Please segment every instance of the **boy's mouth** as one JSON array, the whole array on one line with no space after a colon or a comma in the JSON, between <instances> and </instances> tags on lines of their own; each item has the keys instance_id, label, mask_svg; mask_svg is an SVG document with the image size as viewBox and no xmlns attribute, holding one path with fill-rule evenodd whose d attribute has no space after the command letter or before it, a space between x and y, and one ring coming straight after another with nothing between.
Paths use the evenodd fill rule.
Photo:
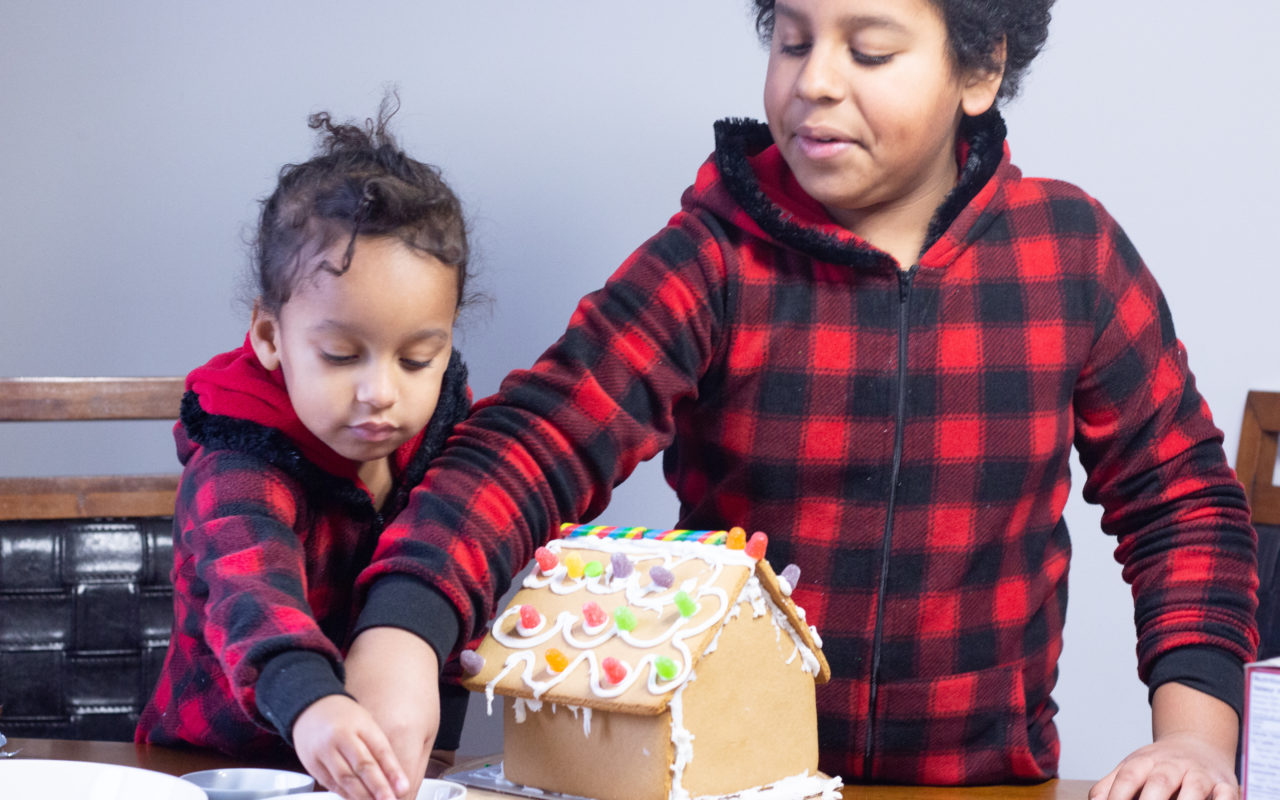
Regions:
<instances>
[{"instance_id":1,"label":"boy's mouth","mask_svg":"<svg viewBox=\"0 0 1280 800\"><path fill-rule=\"evenodd\" d=\"M795 129L794 136L800 153L808 158L818 160L835 157L845 152L856 143L852 138L840 131L822 125L802 125Z\"/></svg>"},{"instance_id":2,"label":"boy's mouth","mask_svg":"<svg viewBox=\"0 0 1280 800\"><path fill-rule=\"evenodd\" d=\"M368 422L350 426L350 430L360 439L371 442L385 441L393 437L398 427L390 423L381 423Z\"/></svg>"}]
</instances>

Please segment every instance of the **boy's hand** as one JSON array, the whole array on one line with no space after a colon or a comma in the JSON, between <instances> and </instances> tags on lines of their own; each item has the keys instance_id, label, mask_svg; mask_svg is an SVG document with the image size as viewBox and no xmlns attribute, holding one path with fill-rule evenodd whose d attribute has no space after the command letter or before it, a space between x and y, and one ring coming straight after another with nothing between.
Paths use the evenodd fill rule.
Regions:
<instances>
[{"instance_id":1,"label":"boy's hand","mask_svg":"<svg viewBox=\"0 0 1280 800\"><path fill-rule=\"evenodd\" d=\"M420 636L391 626L366 629L355 639L345 660L346 688L370 714L386 735L409 780L409 789L402 797L414 798L426 773L440 718L440 706L438 685L439 665L434 650Z\"/></svg>"},{"instance_id":2,"label":"boy's hand","mask_svg":"<svg viewBox=\"0 0 1280 800\"><path fill-rule=\"evenodd\" d=\"M1237 730L1237 716L1231 707L1203 693L1178 683L1167 683L1157 689L1152 704L1155 741L1133 752L1089 791L1089 800L1166 800L1176 795L1179 800L1239 800L1240 792L1234 771Z\"/></svg>"},{"instance_id":3,"label":"boy's hand","mask_svg":"<svg viewBox=\"0 0 1280 800\"><path fill-rule=\"evenodd\" d=\"M334 694L324 697L308 706L296 720L292 731L295 750L303 766L320 784L350 800L391 800L406 796L410 784L387 738L369 713L348 696Z\"/></svg>"}]
</instances>

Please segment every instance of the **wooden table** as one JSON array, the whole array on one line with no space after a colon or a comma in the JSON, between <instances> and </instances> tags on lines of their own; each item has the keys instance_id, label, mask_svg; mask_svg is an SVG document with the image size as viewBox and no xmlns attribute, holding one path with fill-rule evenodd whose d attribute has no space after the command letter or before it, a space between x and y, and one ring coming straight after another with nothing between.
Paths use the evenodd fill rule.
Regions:
<instances>
[{"instance_id":1,"label":"wooden table","mask_svg":"<svg viewBox=\"0 0 1280 800\"><path fill-rule=\"evenodd\" d=\"M185 750L112 742L14 738L9 740L8 751L22 750L15 758L52 759L86 761L144 768L174 775L200 770L250 765L209 751ZM1078 780L1057 780L1031 786L937 787L846 785L843 791L843 800L1085 800L1091 782ZM471 788L468 800L512 800L507 796ZM275 765L299 770L296 763Z\"/></svg>"}]
</instances>

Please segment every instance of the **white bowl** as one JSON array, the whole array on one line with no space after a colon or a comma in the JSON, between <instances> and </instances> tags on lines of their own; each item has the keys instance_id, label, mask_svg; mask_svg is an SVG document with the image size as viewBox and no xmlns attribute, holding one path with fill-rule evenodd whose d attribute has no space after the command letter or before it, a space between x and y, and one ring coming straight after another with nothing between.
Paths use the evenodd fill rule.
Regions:
<instances>
[{"instance_id":1,"label":"white bowl","mask_svg":"<svg viewBox=\"0 0 1280 800\"><path fill-rule=\"evenodd\" d=\"M316 783L308 774L286 770L257 768L232 768L207 770L185 774L181 778L203 789L209 800L254 800L291 795L310 791Z\"/></svg>"},{"instance_id":2,"label":"white bowl","mask_svg":"<svg viewBox=\"0 0 1280 800\"><path fill-rule=\"evenodd\" d=\"M205 800L207 794L195 785L163 773L131 767L76 761L33 759L0 759L0 794L6 800L130 800L140 797L149 800Z\"/></svg>"},{"instance_id":3,"label":"white bowl","mask_svg":"<svg viewBox=\"0 0 1280 800\"><path fill-rule=\"evenodd\" d=\"M448 781L435 779L425 779L422 784L416 796L416 800L462 800L467 794L466 787L460 784ZM287 800L342 800L341 796L333 792L323 791L291 795L287 796Z\"/></svg>"}]
</instances>

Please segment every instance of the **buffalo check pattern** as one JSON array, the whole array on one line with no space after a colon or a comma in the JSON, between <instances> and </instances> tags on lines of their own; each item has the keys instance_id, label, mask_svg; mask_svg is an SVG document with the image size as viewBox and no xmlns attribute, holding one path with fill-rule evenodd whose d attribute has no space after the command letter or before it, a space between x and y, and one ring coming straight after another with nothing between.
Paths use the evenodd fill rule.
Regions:
<instances>
[{"instance_id":1,"label":"buffalo check pattern","mask_svg":"<svg viewBox=\"0 0 1280 800\"><path fill-rule=\"evenodd\" d=\"M402 517L385 532L366 582L392 572L414 574L449 596L462 618L464 637L481 629L511 576L561 523L592 519L639 461L660 455L681 507L670 527L711 528L738 525L770 534L769 560L802 568L796 599L823 637L834 680L819 691L821 769L854 780L948 784L1042 780L1055 774L1059 750L1052 699L1066 607L1070 541L1061 515L1071 488L1068 462L1074 447L1087 470L1084 496L1105 508L1103 524L1135 597L1139 675L1153 685L1177 679L1239 705L1239 665L1255 653L1255 545L1246 507L1155 280L1120 227L1096 201L1068 183L1023 178L1009 159L1002 120L992 112L963 129L961 183L941 208L920 263L907 270L839 227L796 185L761 125L740 120L717 124L717 147L667 226L639 248L598 291L581 300L563 336L528 370L516 371L459 426Z\"/></svg>"}]
</instances>

